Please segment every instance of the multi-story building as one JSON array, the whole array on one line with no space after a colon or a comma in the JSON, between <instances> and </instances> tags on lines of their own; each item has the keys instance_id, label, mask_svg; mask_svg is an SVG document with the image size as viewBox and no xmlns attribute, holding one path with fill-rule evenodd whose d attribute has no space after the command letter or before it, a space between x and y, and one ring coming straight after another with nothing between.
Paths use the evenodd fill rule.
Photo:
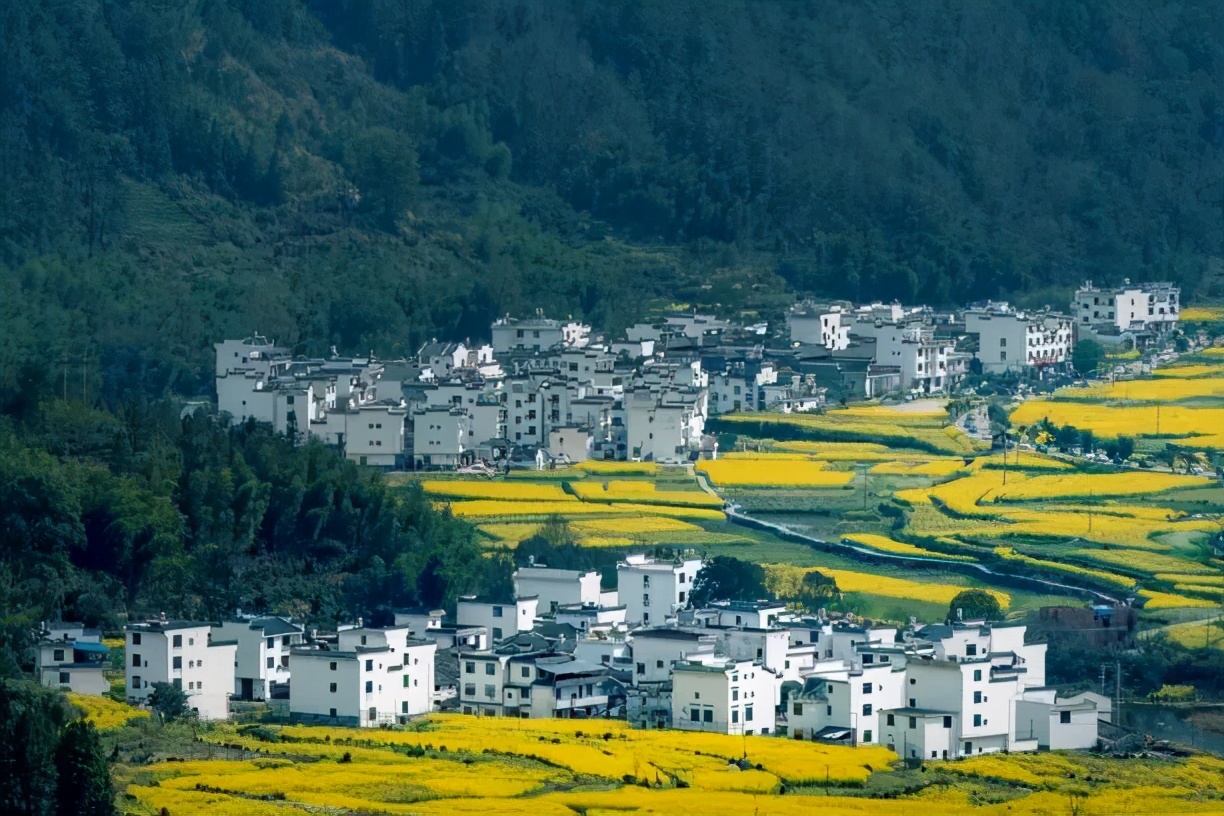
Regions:
<instances>
[{"instance_id":1,"label":"multi-story building","mask_svg":"<svg viewBox=\"0 0 1224 816\"><path fill-rule=\"evenodd\" d=\"M340 631L334 644L318 648L293 648L289 657L294 677L290 687L290 716L294 721L364 727L371 727L405 721L408 717L432 711L435 688L436 642L412 637L407 625L383 628L357 627Z\"/></svg>"},{"instance_id":2,"label":"multi-story building","mask_svg":"<svg viewBox=\"0 0 1224 816\"><path fill-rule=\"evenodd\" d=\"M575 605L599 606L601 591L600 587L601 579L600 573L593 571L582 572L577 570L552 569L542 566L530 566L517 569L513 575L516 597L537 596L539 603L539 608L547 612L556 612L559 606Z\"/></svg>"},{"instance_id":3,"label":"multi-story building","mask_svg":"<svg viewBox=\"0 0 1224 816\"><path fill-rule=\"evenodd\" d=\"M157 683L168 683L186 692L190 707L204 720L224 720L229 718L228 702L235 689L236 641L213 639L209 623L162 620L128 625L125 629L125 675L128 701L135 704L145 704Z\"/></svg>"},{"instance_id":4,"label":"multi-story building","mask_svg":"<svg viewBox=\"0 0 1224 816\"><path fill-rule=\"evenodd\" d=\"M42 685L82 694L105 695L110 689L110 682L103 676L109 649L101 643L101 631L89 629L78 623L55 623L43 625L43 639L35 649L35 669L38 680Z\"/></svg>"},{"instance_id":5,"label":"multi-story building","mask_svg":"<svg viewBox=\"0 0 1224 816\"><path fill-rule=\"evenodd\" d=\"M289 658L291 649L301 646L305 628L284 618L267 617L248 620L224 622L211 630L218 640L233 641L237 644L234 695L236 699L261 701L287 695L289 679Z\"/></svg>"},{"instance_id":6,"label":"multi-story building","mask_svg":"<svg viewBox=\"0 0 1224 816\"><path fill-rule=\"evenodd\" d=\"M676 561L661 561L645 555L631 555L617 565L619 601L626 607L626 619L628 623L661 624L687 605L696 577L702 566L702 559L684 559Z\"/></svg>"},{"instance_id":7,"label":"multi-story building","mask_svg":"<svg viewBox=\"0 0 1224 816\"><path fill-rule=\"evenodd\" d=\"M778 676L754 661L723 660L710 662L686 661L675 665L672 677L672 727L684 730L696 730L727 734L768 735L776 732L776 715L774 702L777 697Z\"/></svg>"},{"instance_id":8,"label":"multi-story building","mask_svg":"<svg viewBox=\"0 0 1224 816\"><path fill-rule=\"evenodd\" d=\"M520 596L509 602L492 601L472 596L465 596L458 599L456 615L457 624L462 627L486 627L494 643L522 632L530 631L534 626L538 612L539 600L538 596Z\"/></svg>"},{"instance_id":9,"label":"multi-story building","mask_svg":"<svg viewBox=\"0 0 1224 816\"><path fill-rule=\"evenodd\" d=\"M412 415L413 431L413 455L414 468L456 467L472 463L475 456L470 414L465 409L442 406L430 406L415 410Z\"/></svg>"},{"instance_id":10,"label":"multi-story building","mask_svg":"<svg viewBox=\"0 0 1224 816\"><path fill-rule=\"evenodd\" d=\"M1120 287L1095 287L1090 280L1077 290L1072 303L1075 320L1079 326L1109 326L1116 332L1139 331L1151 331L1161 333L1175 327L1180 315L1180 289L1168 282L1133 284L1127 278Z\"/></svg>"},{"instance_id":11,"label":"multi-story building","mask_svg":"<svg viewBox=\"0 0 1224 816\"><path fill-rule=\"evenodd\" d=\"M982 309L965 312L965 331L978 336L979 340L976 358L980 361L983 372L990 374L1026 371L1041 372L1064 369L1069 365L1074 345L1074 323L1070 317L1046 312L1028 314L1013 310L1005 304L990 304Z\"/></svg>"}]
</instances>

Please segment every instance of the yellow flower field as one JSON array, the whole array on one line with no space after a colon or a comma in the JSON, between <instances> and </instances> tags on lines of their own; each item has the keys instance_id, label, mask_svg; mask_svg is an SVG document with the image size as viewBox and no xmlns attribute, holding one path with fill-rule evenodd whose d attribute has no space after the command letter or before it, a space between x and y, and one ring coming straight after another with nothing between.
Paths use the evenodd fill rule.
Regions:
<instances>
[{"instance_id":1,"label":"yellow flower field","mask_svg":"<svg viewBox=\"0 0 1224 816\"><path fill-rule=\"evenodd\" d=\"M1224 377L1224 366L1216 365L1190 363L1176 366L1155 369L1151 372L1154 377L1161 378L1167 377L1188 379L1202 377Z\"/></svg>"},{"instance_id":2,"label":"yellow flower field","mask_svg":"<svg viewBox=\"0 0 1224 816\"><path fill-rule=\"evenodd\" d=\"M131 706L100 695L90 695L74 693L67 693L67 698L72 705L81 711L84 718L92 722L100 731L122 726L129 720L135 718L146 718L150 716L147 710Z\"/></svg>"},{"instance_id":3,"label":"yellow flower field","mask_svg":"<svg viewBox=\"0 0 1224 816\"><path fill-rule=\"evenodd\" d=\"M1198 352L1200 355L1211 358L1219 357L1224 358L1224 346L1212 346L1214 347L1205 348Z\"/></svg>"},{"instance_id":4,"label":"yellow flower field","mask_svg":"<svg viewBox=\"0 0 1224 816\"><path fill-rule=\"evenodd\" d=\"M717 457L721 460L758 460L779 462L786 461L807 461L824 467L825 462L817 459L811 454L804 453L775 451L736 451L720 452Z\"/></svg>"},{"instance_id":5,"label":"yellow flower field","mask_svg":"<svg viewBox=\"0 0 1224 816\"><path fill-rule=\"evenodd\" d=\"M882 462L872 466L868 472L873 475L900 475L940 477L952 475L965 468L964 460L957 458L941 458L921 462L898 460Z\"/></svg>"},{"instance_id":6,"label":"yellow flower field","mask_svg":"<svg viewBox=\"0 0 1224 816\"><path fill-rule=\"evenodd\" d=\"M1220 321L1224 320L1224 306L1214 305L1185 306L1181 311L1180 319L1184 321L1197 322L1201 322Z\"/></svg>"},{"instance_id":7,"label":"yellow flower field","mask_svg":"<svg viewBox=\"0 0 1224 816\"><path fill-rule=\"evenodd\" d=\"M680 506L713 507L721 507L724 501L715 495L699 490L684 490L662 491L657 490L653 482L620 480L605 483L595 482L573 482L569 486L582 501L597 502L634 502L646 504L660 504Z\"/></svg>"},{"instance_id":8,"label":"yellow flower field","mask_svg":"<svg viewBox=\"0 0 1224 816\"><path fill-rule=\"evenodd\" d=\"M848 540L879 551L897 554L949 560L975 561L971 556L946 554L925 549L908 543L900 542L885 536L873 534L859 533L849 533L842 537Z\"/></svg>"},{"instance_id":9,"label":"yellow flower field","mask_svg":"<svg viewBox=\"0 0 1224 816\"><path fill-rule=\"evenodd\" d=\"M573 501L572 497L566 494L559 485L526 482L496 481L485 479L480 481L442 480L425 480L421 482L422 489L430 496L465 499L482 499L506 501Z\"/></svg>"},{"instance_id":10,"label":"yellow flower field","mask_svg":"<svg viewBox=\"0 0 1224 816\"><path fill-rule=\"evenodd\" d=\"M880 746L845 747L770 737L743 737L679 731L635 730L616 720L526 720L435 715L417 721L407 730L272 727L285 741L264 743L227 725L201 735L208 742L242 745L263 755L253 760L200 760L119 766L116 776L131 813L153 813L282 816L340 811L431 816L507 814L526 816L665 814L808 816L814 812L871 816L908 816L925 812L960 816L1046 816L1066 812L1067 797L1060 789L1072 778L1087 789L1083 813L1220 813L1219 800L1202 793L1217 788L1224 762L1208 755L1165 760L1121 760L1080 752L980 756L953 763L931 763L929 768L966 777L1024 786L1000 805L973 804L968 791L939 784L891 799L778 794L780 783L821 788L826 782L859 784L873 773L887 773L898 756ZM405 746L424 746L427 755L413 758L393 749ZM743 771L729 761L745 758L754 767ZM646 784L624 784L622 777Z\"/></svg>"},{"instance_id":11,"label":"yellow flower field","mask_svg":"<svg viewBox=\"0 0 1224 816\"><path fill-rule=\"evenodd\" d=\"M1201 572L1205 574L1212 574L1217 571L1211 567L1189 560L1159 553L1134 550L1112 549L1108 550L1098 549L1083 549L1074 551L1073 555L1096 562L1154 574L1156 573L1177 571L1185 573Z\"/></svg>"},{"instance_id":12,"label":"yellow flower field","mask_svg":"<svg viewBox=\"0 0 1224 816\"><path fill-rule=\"evenodd\" d=\"M1094 401L1127 401L1167 403L1190 399L1224 397L1224 378L1217 377L1197 378L1186 378L1170 376L1168 372L1178 369L1168 369L1162 377L1146 380L1121 381L1114 383L1105 383L1082 388L1069 388L1061 389L1055 393L1055 399Z\"/></svg>"},{"instance_id":13,"label":"yellow flower field","mask_svg":"<svg viewBox=\"0 0 1224 816\"><path fill-rule=\"evenodd\" d=\"M455 516L473 520L490 520L511 519L518 517L543 519L555 515L567 518L576 517L657 515L684 518L720 520L726 517L721 510L703 507L646 504L638 502L612 503L589 503L580 501L556 502L497 501L493 500L472 500L449 504L449 508Z\"/></svg>"},{"instance_id":14,"label":"yellow flower field","mask_svg":"<svg viewBox=\"0 0 1224 816\"><path fill-rule=\"evenodd\" d=\"M1011 415L1011 422L1020 425L1028 425L1046 418L1058 425L1071 425L1078 428L1091 430L1100 437L1156 435L1157 431L1157 405L1115 406L1042 399L1024 401ZM1224 408L1209 408L1169 405L1159 407L1159 433L1166 436L1184 437L1172 441L1184 446L1224 448Z\"/></svg>"},{"instance_id":15,"label":"yellow flower field","mask_svg":"<svg viewBox=\"0 0 1224 816\"><path fill-rule=\"evenodd\" d=\"M1060 562L1034 558L1023 554L1010 547L999 547L994 550L995 554L1004 559L1023 563L1049 571L1064 573L1068 575L1086 577L1112 584L1120 588L1128 589L1136 585L1136 580L1132 578L1118 575L1101 570L1094 570Z\"/></svg>"},{"instance_id":16,"label":"yellow flower field","mask_svg":"<svg viewBox=\"0 0 1224 816\"><path fill-rule=\"evenodd\" d=\"M949 423L944 412L927 413L909 412L881 406L864 406L840 410L832 410L825 414L775 414L735 413L719 417L725 421L758 424L767 428L772 425L803 428L827 437L834 442L850 442L875 440L892 447L911 447L916 443L944 453L961 453L974 451L975 443ZM784 450L797 450L792 443L782 443L779 447Z\"/></svg>"},{"instance_id":17,"label":"yellow flower field","mask_svg":"<svg viewBox=\"0 0 1224 816\"><path fill-rule=\"evenodd\" d=\"M766 585L775 595L784 596L796 594L786 591L799 586L804 576L811 572L819 572L834 579L842 592L853 592L893 598L922 601L940 604L949 604L956 595L970 587L953 585L924 583L886 576L820 567L801 567L784 564L763 564L766 574ZM987 589L1005 608L1010 605L1010 595L999 590Z\"/></svg>"},{"instance_id":18,"label":"yellow flower field","mask_svg":"<svg viewBox=\"0 0 1224 816\"><path fill-rule=\"evenodd\" d=\"M734 460L719 459L714 461L700 461L696 468L707 475L713 483L721 487L752 486L824 487L840 487L850 483L854 478L855 473L825 470L825 462L800 461Z\"/></svg>"},{"instance_id":19,"label":"yellow flower field","mask_svg":"<svg viewBox=\"0 0 1224 816\"><path fill-rule=\"evenodd\" d=\"M1141 589L1138 594L1146 600L1144 609L1183 608L1194 607L1209 608L1220 606L1216 602L1145 589Z\"/></svg>"},{"instance_id":20,"label":"yellow flower field","mask_svg":"<svg viewBox=\"0 0 1224 816\"><path fill-rule=\"evenodd\" d=\"M1065 460L1039 453L1023 451L1012 450L1007 453L1006 467L1010 470L1027 471L1057 470L1061 471L1072 470L1075 465ZM969 468L974 471L985 469L1002 469L1004 465L1002 453L975 457Z\"/></svg>"},{"instance_id":21,"label":"yellow flower field","mask_svg":"<svg viewBox=\"0 0 1224 816\"><path fill-rule=\"evenodd\" d=\"M1072 474L1010 478L1005 486L999 480L998 486L982 495L982 500L1024 501L1095 497L1137 496L1154 494L1172 490L1202 487L1213 484L1214 480L1201 476L1190 476L1148 471L1130 471L1104 474Z\"/></svg>"},{"instance_id":22,"label":"yellow flower field","mask_svg":"<svg viewBox=\"0 0 1224 816\"><path fill-rule=\"evenodd\" d=\"M570 469L594 475L656 475L660 470L660 466L652 462L641 462L602 460L589 459L576 465Z\"/></svg>"},{"instance_id":23,"label":"yellow flower field","mask_svg":"<svg viewBox=\"0 0 1224 816\"><path fill-rule=\"evenodd\" d=\"M1224 648L1224 629L1217 625L1212 621L1194 621L1165 627L1156 631L1162 632L1171 640L1191 649L1208 648Z\"/></svg>"}]
</instances>

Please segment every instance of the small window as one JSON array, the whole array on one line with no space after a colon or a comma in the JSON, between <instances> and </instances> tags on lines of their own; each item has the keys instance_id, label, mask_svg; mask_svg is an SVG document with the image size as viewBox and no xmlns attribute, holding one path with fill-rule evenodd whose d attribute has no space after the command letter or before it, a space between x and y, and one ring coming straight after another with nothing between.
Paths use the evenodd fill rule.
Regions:
<instances>
[{"instance_id":1,"label":"small window","mask_svg":"<svg viewBox=\"0 0 1224 816\"><path fill-rule=\"evenodd\" d=\"M53 660L59 662L64 660L64 655L65 653L63 649L55 649L53 652Z\"/></svg>"},{"instance_id":2,"label":"small window","mask_svg":"<svg viewBox=\"0 0 1224 816\"><path fill-rule=\"evenodd\" d=\"M975 691L973 696L973 700L974 704L980 704L983 699L981 691Z\"/></svg>"},{"instance_id":3,"label":"small window","mask_svg":"<svg viewBox=\"0 0 1224 816\"><path fill-rule=\"evenodd\" d=\"M863 739L863 743L871 743L873 740L873 733L871 729L864 730Z\"/></svg>"},{"instance_id":4,"label":"small window","mask_svg":"<svg viewBox=\"0 0 1224 816\"><path fill-rule=\"evenodd\" d=\"M409 675L405 674L402 679L402 683L403 687L410 687L410 679Z\"/></svg>"},{"instance_id":5,"label":"small window","mask_svg":"<svg viewBox=\"0 0 1224 816\"><path fill-rule=\"evenodd\" d=\"M373 671L373 660L368 658L365 662L365 671Z\"/></svg>"},{"instance_id":6,"label":"small window","mask_svg":"<svg viewBox=\"0 0 1224 816\"><path fill-rule=\"evenodd\" d=\"M890 713L886 715L886 725L891 726L895 726L895 719L894 715Z\"/></svg>"},{"instance_id":7,"label":"small window","mask_svg":"<svg viewBox=\"0 0 1224 816\"><path fill-rule=\"evenodd\" d=\"M867 716L872 714L872 704L868 703L863 704L862 711L863 715Z\"/></svg>"},{"instance_id":8,"label":"small window","mask_svg":"<svg viewBox=\"0 0 1224 816\"><path fill-rule=\"evenodd\" d=\"M336 693L337 691L337 684L335 683L330 683L329 687L329 691L332 693Z\"/></svg>"},{"instance_id":9,"label":"small window","mask_svg":"<svg viewBox=\"0 0 1224 816\"><path fill-rule=\"evenodd\" d=\"M373 693L373 682L368 679L365 683L365 693Z\"/></svg>"},{"instance_id":10,"label":"small window","mask_svg":"<svg viewBox=\"0 0 1224 816\"><path fill-rule=\"evenodd\" d=\"M753 722L753 706L748 704L745 708L745 722Z\"/></svg>"},{"instance_id":11,"label":"small window","mask_svg":"<svg viewBox=\"0 0 1224 816\"><path fill-rule=\"evenodd\" d=\"M275 661L274 657L270 656L266 658L266 668L270 669L274 668Z\"/></svg>"},{"instance_id":12,"label":"small window","mask_svg":"<svg viewBox=\"0 0 1224 816\"><path fill-rule=\"evenodd\" d=\"M943 716L943 727L946 729L952 729L952 716Z\"/></svg>"},{"instance_id":13,"label":"small window","mask_svg":"<svg viewBox=\"0 0 1224 816\"><path fill-rule=\"evenodd\" d=\"M337 669L337 663L335 662L330 662L329 667L331 671L336 671Z\"/></svg>"},{"instance_id":14,"label":"small window","mask_svg":"<svg viewBox=\"0 0 1224 816\"><path fill-rule=\"evenodd\" d=\"M656 660L656 668L659 669L663 669L664 667L664 661L662 660Z\"/></svg>"},{"instance_id":15,"label":"small window","mask_svg":"<svg viewBox=\"0 0 1224 816\"><path fill-rule=\"evenodd\" d=\"M917 717L908 717L908 727L911 729L916 729L917 725Z\"/></svg>"},{"instance_id":16,"label":"small window","mask_svg":"<svg viewBox=\"0 0 1224 816\"><path fill-rule=\"evenodd\" d=\"M981 727L982 723L982 715L976 713L973 718L973 727Z\"/></svg>"},{"instance_id":17,"label":"small window","mask_svg":"<svg viewBox=\"0 0 1224 816\"><path fill-rule=\"evenodd\" d=\"M982 680L982 670L976 669L973 673L973 679L976 683Z\"/></svg>"},{"instance_id":18,"label":"small window","mask_svg":"<svg viewBox=\"0 0 1224 816\"><path fill-rule=\"evenodd\" d=\"M708 723L713 723L713 710L709 708L703 709L703 722Z\"/></svg>"},{"instance_id":19,"label":"small window","mask_svg":"<svg viewBox=\"0 0 1224 816\"><path fill-rule=\"evenodd\" d=\"M867 682L862 684L862 694L871 694L873 689L873 683Z\"/></svg>"},{"instance_id":20,"label":"small window","mask_svg":"<svg viewBox=\"0 0 1224 816\"><path fill-rule=\"evenodd\" d=\"M465 662L465 673L471 674L475 672L475 663L470 661Z\"/></svg>"},{"instance_id":21,"label":"small window","mask_svg":"<svg viewBox=\"0 0 1224 816\"><path fill-rule=\"evenodd\" d=\"M731 715L732 715L731 722L734 723L739 723L739 713L740 713L738 708L732 710Z\"/></svg>"},{"instance_id":22,"label":"small window","mask_svg":"<svg viewBox=\"0 0 1224 816\"><path fill-rule=\"evenodd\" d=\"M133 645L141 645L141 633L136 632L131 635Z\"/></svg>"},{"instance_id":23,"label":"small window","mask_svg":"<svg viewBox=\"0 0 1224 816\"><path fill-rule=\"evenodd\" d=\"M803 715L803 704L798 702L793 704L793 711L794 715L799 716Z\"/></svg>"},{"instance_id":24,"label":"small window","mask_svg":"<svg viewBox=\"0 0 1224 816\"><path fill-rule=\"evenodd\" d=\"M172 660L172 668L175 670L182 670L182 656L175 656Z\"/></svg>"},{"instance_id":25,"label":"small window","mask_svg":"<svg viewBox=\"0 0 1224 816\"><path fill-rule=\"evenodd\" d=\"M694 722L698 722L700 719L700 709L696 707L692 707L690 711L690 721Z\"/></svg>"},{"instance_id":26,"label":"small window","mask_svg":"<svg viewBox=\"0 0 1224 816\"><path fill-rule=\"evenodd\" d=\"M174 635L173 638L173 644L172 644L174 648L182 648L182 635Z\"/></svg>"},{"instance_id":27,"label":"small window","mask_svg":"<svg viewBox=\"0 0 1224 816\"><path fill-rule=\"evenodd\" d=\"M1060 711L1060 724L1071 724L1071 711Z\"/></svg>"},{"instance_id":28,"label":"small window","mask_svg":"<svg viewBox=\"0 0 1224 816\"><path fill-rule=\"evenodd\" d=\"M530 678L530 667L525 665L521 667L521 676L524 678Z\"/></svg>"},{"instance_id":29,"label":"small window","mask_svg":"<svg viewBox=\"0 0 1224 816\"><path fill-rule=\"evenodd\" d=\"M66 672L59 672L59 684L70 684L70 673L65 671ZM1065 712L1068 716L1067 722L1069 722L1069 712Z\"/></svg>"},{"instance_id":30,"label":"small window","mask_svg":"<svg viewBox=\"0 0 1224 816\"><path fill-rule=\"evenodd\" d=\"M495 665L491 663L485 663L485 674L491 676L495 674Z\"/></svg>"}]
</instances>

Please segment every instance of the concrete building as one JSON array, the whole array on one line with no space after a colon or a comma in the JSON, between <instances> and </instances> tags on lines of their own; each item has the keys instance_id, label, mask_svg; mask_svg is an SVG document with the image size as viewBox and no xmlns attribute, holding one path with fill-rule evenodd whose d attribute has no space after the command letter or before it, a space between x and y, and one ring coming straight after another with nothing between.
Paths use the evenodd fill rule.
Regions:
<instances>
[{"instance_id":1,"label":"concrete building","mask_svg":"<svg viewBox=\"0 0 1224 816\"><path fill-rule=\"evenodd\" d=\"M101 631L89 629L78 623L43 624L43 638L35 650L35 674L41 685L82 694L106 694L110 689L110 684L104 675L108 650L101 642Z\"/></svg>"},{"instance_id":2,"label":"concrete building","mask_svg":"<svg viewBox=\"0 0 1224 816\"><path fill-rule=\"evenodd\" d=\"M965 316L965 331L979 336L977 357L985 374L1028 371L1039 373L1065 369L1069 366L1074 346L1074 323L1071 317L1045 312L1027 314L1013 310L1006 304L989 304L986 308L966 311Z\"/></svg>"},{"instance_id":3,"label":"concrete building","mask_svg":"<svg viewBox=\"0 0 1224 816\"><path fill-rule=\"evenodd\" d=\"M412 415L413 431L413 462L416 469L443 467L452 468L470 464L474 459L474 437L472 432L470 415L463 408L450 408L443 406L431 406L415 410Z\"/></svg>"},{"instance_id":4,"label":"concrete building","mask_svg":"<svg viewBox=\"0 0 1224 816\"><path fill-rule=\"evenodd\" d=\"M626 620L631 624L640 623L644 625L661 624L687 605L694 581L703 563L700 559L685 559L672 562L660 561L645 555L631 555L617 565L619 601L626 607Z\"/></svg>"},{"instance_id":5,"label":"concrete building","mask_svg":"<svg viewBox=\"0 0 1224 816\"><path fill-rule=\"evenodd\" d=\"M156 684L167 683L180 688L187 694L189 704L202 720L226 720L229 716L228 700L234 694L237 642L212 639L210 623L175 621L152 621L145 623L132 624L125 627L125 676L128 702L139 705L146 703Z\"/></svg>"},{"instance_id":6,"label":"concrete building","mask_svg":"<svg viewBox=\"0 0 1224 816\"><path fill-rule=\"evenodd\" d=\"M513 575L516 597L537 596L538 608L544 612L556 612L558 607L572 605L599 606L601 575L595 571L582 572L575 570L552 569L542 566L531 566L517 569Z\"/></svg>"},{"instance_id":7,"label":"concrete building","mask_svg":"<svg viewBox=\"0 0 1224 816\"><path fill-rule=\"evenodd\" d=\"M1117 331L1147 330L1160 334L1176 326L1180 315L1180 289L1168 282L1132 284L1128 278L1120 287L1096 287L1089 280L1076 291L1072 302L1074 318L1079 326L1110 325Z\"/></svg>"},{"instance_id":8,"label":"concrete building","mask_svg":"<svg viewBox=\"0 0 1224 816\"><path fill-rule=\"evenodd\" d=\"M529 631L533 628L538 612L539 600L538 596L527 596L517 597L514 601L505 603L479 599L475 596L463 596L457 603L456 620L459 627L486 627L494 643L517 633Z\"/></svg>"},{"instance_id":9,"label":"concrete building","mask_svg":"<svg viewBox=\"0 0 1224 816\"><path fill-rule=\"evenodd\" d=\"M726 734L767 735L776 733L776 714L774 704L779 677L753 661L729 661L717 662L685 661L674 666L672 681L672 727L684 730L695 730Z\"/></svg>"},{"instance_id":10,"label":"concrete building","mask_svg":"<svg viewBox=\"0 0 1224 816\"><path fill-rule=\"evenodd\" d=\"M286 619L277 617L266 617L249 620L224 622L211 630L216 639L236 642L236 661L233 693L236 699L264 701L287 695L289 679L289 657L291 649L301 645L305 628Z\"/></svg>"}]
</instances>

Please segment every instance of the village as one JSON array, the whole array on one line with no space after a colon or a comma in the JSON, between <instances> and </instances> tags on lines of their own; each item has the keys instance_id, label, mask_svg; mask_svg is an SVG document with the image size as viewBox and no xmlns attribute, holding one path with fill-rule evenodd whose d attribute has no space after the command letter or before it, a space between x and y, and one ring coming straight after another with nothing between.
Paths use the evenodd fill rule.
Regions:
<instances>
[{"instance_id":1,"label":"village","mask_svg":"<svg viewBox=\"0 0 1224 816\"><path fill-rule=\"evenodd\" d=\"M128 703L145 705L159 683L181 688L200 720L228 720L232 701L266 702L287 712L287 722L348 727L394 727L420 715L449 711L477 717L588 719L624 719L635 727L883 746L909 759L946 759L993 752L1091 748L1097 744L1099 720L1110 721L1110 698L1090 691L1064 698L1045 683L1045 643L1027 643L1025 625L964 619L901 627L793 613L778 602L719 602L691 609L686 600L703 565L700 559L661 560L635 554L617 565L617 591L600 590L601 575L533 566L516 571L514 599L462 598L452 620L440 610L399 610L392 625L376 627L358 621L323 634L281 617L247 617L216 623L154 620L126 626L123 661ZM100 635L71 624L50 624L37 661L41 682L83 694L101 694L110 687L103 676Z\"/></svg>"},{"instance_id":2,"label":"village","mask_svg":"<svg viewBox=\"0 0 1224 816\"><path fill-rule=\"evenodd\" d=\"M216 343L216 410L239 423L254 419L302 440L318 438L363 465L390 470L541 467L595 459L680 464L717 455L716 440L706 432L707 421L720 415L749 412L804 413L821 411L826 404L892 396L903 398L955 394L968 375L1068 382L1076 342L1090 340L1112 350L1136 350L1156 346L1179 322L1179 290L1166 282L1099 288L1088 282L1077 290L1068 312L1019 310L1005 303L984 303L953 313L895 304L798 303L788 312L785 332L771 335L768 324L739 325L707 315L666 315L659 322L631 325L622 339L606 339L581 322L544 317L500 319L491 326L491 343L428 342L410 359L347 358L300 359L262 335Z\"/></svg>"}]
</instances>

